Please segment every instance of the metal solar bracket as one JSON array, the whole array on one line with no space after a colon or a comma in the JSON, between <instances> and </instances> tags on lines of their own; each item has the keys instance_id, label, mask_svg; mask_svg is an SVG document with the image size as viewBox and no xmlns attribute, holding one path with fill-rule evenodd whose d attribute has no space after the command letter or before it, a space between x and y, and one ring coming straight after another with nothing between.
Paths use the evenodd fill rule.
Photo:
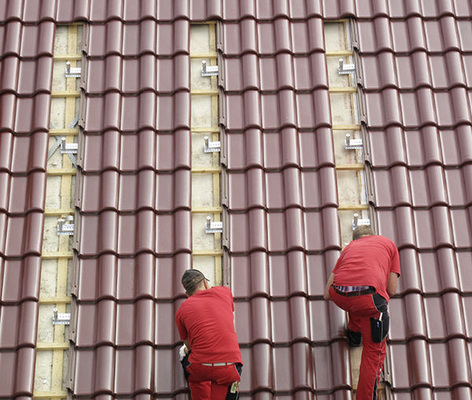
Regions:
<instances>
[{"instance_id":1,"label":"metal solar bracket","mask_svg":"<svg viewBox=\"0 0 472 400\"><path fill-rule=\"evenodd\" d=\"M58 236L70 236L74 235L74 217L72 216L68 216L64 218L59 218L57 224L57 228L56 226Z\"/></svg>"},{"instance_id":2,"label":"metal solar bracket","mask_svg":"<svg viewBox=\"0 0 472 400\"><path fill-rule=\"evenodd\" d=\"M352 230L355 230L358 226L363 225L365 225L370 226L371 224L370 219L365 219L359 218L359 216L356 212L353 217L352 228Z\"/></svg>"},{"instance_id":3,"label":"metal solar bracket","mask_svg":"<svg viewBox=\"0 0 472 400\"><path fill-rule=\"evenodd\" d=\"M204 140L204 152L207 153L216 152L220 152L221 150L221 145L220 141L209 141L209 137L205 135Z\"/></svg>"},{"instance_id":4,"label":"metal solar bracket","mask_svg":"<svg viewBox=\"0 0 472 400\"><path fill-rule=\"evenodd\" d=\"M53 311L52 324L55 325L70 325L70 321L71 315L70 313L59 313L57 308L54 308Z\"/></svg>"},{"instance_id":5,"label":"metal solar bracket","mask_svg":"<svg viewBox=\"0 0 472 400\"><path fill-rule=\"evenodd\" d=\"M218 66L208 66L206 61L204 60L202 61L201 76L207 77L210 76L217 76L218 74Z\"/></svg>"},{"instance_id":6,"label":"metal solar bracket","mask_svg":"<svg viewBox=\"0 0 472 400\"><path fill-rule=\"evenodd\" d=\"M75 168L76 166L77 168L77 162L75 157L74 154L78 154L78 143L66 143L66 138L64 137L59 137L55 136L56 141L55 145L49 149L48 154L48 161L59 147L61 150L61 154L67 154Z\"/></svg>"},{"instance_id":7,"label":"metal solar bracket","mask_svg":"<svg viewBox=\"0 0 472 400\"><path fill-rule=\"evenodd\" d=\"M222 233L223 231L223 222L219 221L212 221L210 216L207 216L206 219L205 229L205 233L209 234L212 233Z\"/></svg>"},{"instance_id":8,"label":"metal solar bracket","mask_svg":"<svg viewBox=\"0 0 472 400\"><path fill-rule=\"evenodd\" d=\"M65 72L65 76L68 78L80 78L81 76L81 67L71 67L71 65L69 61L66 62Z\"/></svg>"},{"instance_id":9,"label":"metal solar bracket","mask_svg":"<svg viewBox=\"0 0 472 400\"><path fill-rule=\"evenodd\" d=\"M339 59L338 70L338 74L342 75L346 75L351 73L355 73L356 70L355 65L356 64L344 64L344 60L341 58Z\"/></svg>"},{"instance_id":10,"label":"metal solar bracket","mask_svg":"<svg viewBox=\"0 0 472 400\"><path fill-rule=\"evenodd\" d=\"M78 143L67 143L65 137L62 137L60 146L62 155L63 154L77 154L78 152Z\"/></svg>"},{"instance_id":11,"label":"metal solar bracket","mask_svg":"<svg viewBox=\"0 0 472 400\"><path fill-rule=\"evenodd\" d=\"M362 149L363 147L363 142L362 138L356 139L351 138L351 136L350 134L346 134L345 144L345 148L346 150L351 149Z\"/></svg>"}]
</instances>

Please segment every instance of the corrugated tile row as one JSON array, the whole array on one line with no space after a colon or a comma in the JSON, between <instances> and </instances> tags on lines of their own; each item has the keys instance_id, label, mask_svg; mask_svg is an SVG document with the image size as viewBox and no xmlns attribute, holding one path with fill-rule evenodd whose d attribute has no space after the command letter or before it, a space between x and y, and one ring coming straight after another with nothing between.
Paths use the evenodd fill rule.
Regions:
<instances>
[{"instance_id":1,"label":"corrugated tile row","mask_svg":"<svg viewBox=\"0 0 472 400\"><path fill-rule=\"evenodd\" d=\"M235 211L239 210L243 211L255 208L262 208L273 211L287 210L289 208L298 208L316 210L330 206L337 206L337 200L336 196L337 190L335 186L334 169L329 167L323 167L317 170L301 170L296 167L287 167L281 171L264 171L264 169L253 167L245 172L228 174L228 194L240 190L240 197L228 196L228 208Z\"/></svg>"},{"instance_id":2,"label":"corrugated tile row","mask_svg":"<svg viewBox=\"0 0 472 400\"><path fill-rule=\"evenodd\" d=\"M465 296L472 291L472 277L468 270L470 263L472 260L472 255L469 249L457 250L450 247L441 247L434 251L418 251L413 248L404 248L400 250L400 255L401 265L405 266L400 283L400 291L405 295L413 292L428 296L439 296L447 292L455 292Z\"/></svg>"},{"instance_id":3,"label":"corrugated tile row","mask_svg":"<svg viewBox=\"0 0 472 400\"><path fill-rule=\"evenodd\" d=\"M391 300L392 323L390 337L390 350L387 361L392 374L387 378L395 399L417 398L469 398L471 394L470 322L472 315L469 299L471 293L470 252L472 248L471 179L472 144L470 103L470 13L465 2L455 2L454 7L464 12L461 16L445 13L429 20L429 11L419 9L418 15L411 14L398 20L391 15L358 22L357 44L360 54L360 81L363 86L366 128L365 134L368 166L369 200L372 207L374 220L380 232L392 238L400 249L402 272L399 294ZM433 6L452 6L444 1ZM401 2L406 12L408 3Z\"/></svg>"},{"instance_id":4,"label":"corrugated tile row","mask_svg":"<svg viewBox=\"0 0 472 400\"><path fill-rule=\"evenodd\" d=\"M105 130L98 134L94 132L84 136L82 143L83 149L78 156L77 160L84 175L89 174L99 174L105 171L114 171L131 175L135 174L137 180L141 175L143 179L148 179L149 173L143 171L148 170L164 173L174 173L176 178L184 179L191 167L190 154L189 130L184 128L178 128L173 131L158 132L153 129L144 128L138 132L133 132L129 134L123 134L116 129ZM91 185L93 180L98 178L90 177ZM132 179L128 177L123 179Z\"/></svg>"},{"instance_id":5,"label":"corrugated tile row","mask_svg":"<svg viewBox=\"0 0 472 400\"><path fill-rule=\"evenodd\" d=\"M332 387L336 387L336 396L345 399L349 399L350 370L340 369L325 362L325 360L336 359L339 355L341 342L329 347L312 347L306 343L298 343L291 347L273 347L265 343L259 343L248 349L242 349L243 359L248 360L248 366L244 373L247 378L242 381L241 390L247 392L251 388L251 396L274 396L274 392L281 393L288 397L296 397L300 396L312 398L314 393L326 394ZM175 385L184 386L183 375L180 371L180 364L177 358L175 349L154 349L148 346L138 346L132 349L117 349L112 346L101 346L94 352L78 352L73 363L84 367L75 371L76 396L89 396L89 393L100 393L100 397L111 396L130 390L130 395L122 398L147 398L157 392L166 397L179 397L180 393L174 391ZM287 359L298 359L296 369L287 363ZM319 382L313 381L314 376L324 377ZM93 372L100 370L100 375ZM110 363L102 363L106 359ZM117 376L122 377L118 381Z\"/></svg>"},{"instance_id":6,"label":"corrugated tile row","mask_svg":"<svg viewBox=\"0 0 472 400\"><path fill-rule=\"evenodd\" d=\"M402 54L398 55L389 51L362 56L362 63L361 78L370 91L377 91L390 87L403 90L413 90L421 88L427 88L437 91L451 89L457 87L470 88L472 81L472 55L458 51L451 51L444 53L429 54L423 51L415 52L411 54ZM402 70L401 74L397 75L395 71Z\"/></svg>"},{"instance_id":7,"label":"corrugated tile row","mask_svg":"<svg viewBox=\"0 0 472 400\"><path fill-rule=\"evenodd\" d=\"M228 253L243 254L259 250L264 250L270 252L287 252L293 250L302 250L308 252L321 252L332 249L341 249L338 236L339 226L337 219L337 211L335 207L327 207L319 211L306 211L296 208L290 208L283 212L267 212L261 209L253 209L245 213L236 212L230 213L227 218L228 228L227 233L229 237L227 245Z\"/></svg>"},{"instance_id":8,"label":"corrugated tile row","mask_svg":"<svg viewBox=\"0 0 472 400\"><path fill-rule=\"evenodd\" d=\"M67 0L8 2L0 4L0 184L0 191L14 197L0 196L2 227L0 319L0 398L32 398L43 205L46 155L53 46L55 23L91 22L85 32L82 125L77 207L80 217L76 248L70 386L73 398L140 398L188 396L177 356L178 338L170 320L183 295L178 280L190 263L190 146L189 22L220 19L220 31L223 149L222 160L225 171L226 279L231 282L236 301L236 318L245 365L242 397L279 398L351 398L349 354L344 335L345 314L321 299L322 288L340 250L330 109L322 20L353 16L358 22L354 43L360 53L360 68L366 108L365 118L373 220L380 232L394 239L401 251L403 273L399 295L392 300L393 325L390 344L391 384L394 398L470 398L470 326L471 261L470 168L472 153L470 129L470 3L464 0L388 2L384 0L295 1L247 0L239 2L202 0L101 2Z\"/></svg>"},{"instance_id":9,"label":"corrugated tile row","mask_svg":"<svg viewBox=\"0 0 472 400\"><path fill-rule=\"evenodd\" d=\"M431 389L438 392L445 391L445 398L467 398L470 393L470 363L471 351L470 342L461 338L455 338L443 343L431 343L420 338L411 341L406 344L390 344L392 363L392 377L399 392L418 388ZM454 397L461 393L465 396Z\"/></svg>"},{"instance_id":10,"label":"corrugated tile row","mask_svg":"<svg viewBox=\"0 0 472 400\"><path fill-rule=\"evenodd\" d=\"M147 294L138 294L139 298L132 302L126 301L117 302L116 298L104 298L96 302L81 302L76 305L76 320L71 330L71 336L78 352L82 348L93 348L112 344L118 348L142 345L175 348L178 343L178 333L174 324L163 322L171 321L181 301L158 301ZM313 300L301 295L294 295L289 298L272 299L260 296L256 296L249 300L238 300L235 305L235 320L240 346L250 347L259 342L267 343L273 346L292 345L297 342L314 343L325 346L339 337L340 332L334 328L336 324L342 322L343 316L319 296ZM316 324L317 320L328 320L333 319L331 324ZM257 319L260 323L254 324L253 319ZM129 321L125 324L120 324L120 321ZM153 292L153 296L160 294Z\"/></svg>"},{"instance_id":11,"label":"corrugated tile row","mask_svg":"<svg viewBox=\"0 0 472 400\"><path fill-rule=\"evenodd\" d=\"M236 303L235 321L244 361L250 377L242 380L242 396L260 396L268 389L276 397L349 396L352 385L347 343L343 338L344 313L324 301L322 295L325 282L341 249L337 211L338 203L327 69L322 18L307 16L299 21L282 16L261 21L249 18L223 24L221 29L223 54L221 83L223 91L222 123L225 129L222 159L225 185L222 202L225 208L224 223L228 226L223 238L227 268L226 280L231 283ZM247 350L259 348L266 345L267 353L257 353L247 358ZM261 377L263 385L253 377Z\"/></svg>"},{"instance_id":12,"label":"corrugated tile row","mask_svg":"<svg viewBox=\"0 0 472 400\"><path fill-rule=\"evenodd\" d=\"M393 299L390 306L394 314L403 317L398 318L390 333L390 337L392 341L419 338L427 339L429 341L446 341L446 343L453 338L462 338L466 340L471 336L470 328L466 319L471 307L470 299L456 292L446 292L439 296L425 296L421 293L408 293L401 299ZM423 314L428 318L421 318Z\"/></svg>"},{"instance_id":13,"label":"corrugated tile row","mask_svg":"<svg viewBox=\"0 0 472 400\"><path fill-rule=\"evenodd\" d=\"M409 167L410 170L424 169L434 165L444 166L444 175L449 174L452 169L459 168L463 171L467 171L472 160L472 131L470 125L464 124L453 129L448 127L442 129L432 126L427 126L413 130L405 130L398 126L391 126L384 129L376 128L370 128L366 139L367 160L375 167L381 169L393 167L397 165ZM468 183L464 182L466 188Z\"/></svg>"},{"instance_id":14,"label":"corrugated tile row","mask_svg":"<svg viewBox=\"0 0 472 400\"><path fill-rule=\"evenodd\" d=\"M468 38L471 32L470 22L467 15L463 15L464 19L459 19L452 15L442 16L436 19L427 19L423 16L414 16L410 18L395 20L387 16L365 21L358 21L359 49L360 53L377 53L385 51L402 54L411 54L420 51L430 54L450 52L454 50L458 51L469 52L472 48Z\"/></svg>"},{"instance_id":15,"label":"corrugated tile row","mask_svg":"<svg viewBox=\"0 0 472 400\"><path fill-rule=\"evenodd\" d=\"M322 127L304 130L290 126L268 131L257 128L248 128L241 131L235 131L223 138L225 149L220 162L237 177L237 172L243 172L252 168L261 169L272 172L278 172L288 168L296 174L303 173L316 173L321 181L332 173L332 169L335 165L334 151L331 131L330 127ZM264 172L260 171L252 173L255 179L264 176ZM294 168L303 170L297 173ZM246 179L252 179L251 175Z\"/></svg>"},{"instance_id":16,"label":"corrugated tile row","mask_svg":"<svg viewBox=\"0 0 472 400\"><path fill-rule=\"evenodd\" d=\"M299 49L298 53L285 52L269 57L257 57L267 50L264 40L260 46L260 51L246 49L244 54L235 53L234 58L227 58L220 80L224 82L228 92L240 92L255 89L266 92L278 91L288 89L299 91L311 92L315 89L328 88L327 76L315 72L325 67L325 56L322 48L311 49L307 48ZM234 33L225 32L227 42L234 47L236 39ZM300 56L310 53L308 57ZM294 42L299 46L298 41Z\"/></svg>"},{"instance_id":17,"label":"corrugated tile row","mask_svg":"<svg viewBox=\"0 0 472 400\"><path fill-rule=\"evenodd\" d=\"M297 93L290 90L284 90L274 93L262 93L255 90L245 91L242 95L229 93L225 97L223 107L223 121L228 131L239 131L254 128L260 128L264 130L274 130L291 127L306 130L313 130L322 127L331 127L329 108L329 97L328 90L319 90L309 93Z\"/></svg>"},{"instance_id":18,"label":"corrugated tile row","mask_svg":"<svg viewBox=\"0 0 472 400\"><path fill-rule=\"evenodd\" d=\"M246 255L234 255L230 258L228 268L231 274L232 290L237 293L240 301L248 301L255 297L261 297L278 300L290 298L294 296L304 296L310 299L318 300L322 298L325 283L331 271L331 267L339 255L339 250L327 250L326 252L309 254L302 250L294 250L283 254L270 254L266 251L256 251ZM247 277L247 279L240 278Z\"/></svg>"},{"instance_id":19,"label":"corrugated tile row","mask_svg":"<svg viewBox=\"0 0 472 400\"><path fill-rule=\"evenodd\" d=\"M0 171L5 172L11 176L4 179L14 179L18 177L24 180L24 176L28 174L39 177L41 172L46 172L45 156L48 148L48 134L47 129L33 132L27 135L20 135L16 132L0 130ZM9 116L16 114L14 108ZM20 202L24 202L24 199L19 199ZM3 116L0 120L3 120Z\"/></svg>"},{"instance_id":20,"label":"corrugated tile row","mask_svg":"<svg viewBox=\"0 0 472 400\"><path fill-rule=\"evenodd\" d=\"M189 130L190 97L189 90L179 92L171 96L158 96L153 92L144 92L134 96L123 96L116 92L109 92L99 97L87 97L80 122L86 132L102 132L106 130L116 130L128 133L144 129L153 129L157 125L161 131L173 131L183 128Z\"/></svg>"},{"instance_id":21,"label":"corrugated tile row","mask_svg":"<svg viewBox=\"0 0 472 400\"><path fill-rule=\"evenodd\" d=\"M470 96L467 90L461 87L456 87L446 91L433 91L427 88L420 88L413 92L400 92L392 88L388 88L376 93L369 93L365 95L366 117L371 128L386 128L394 126L400 126L406 129L417 129L429 126L449 128L454 128L460 125L466 125L470 130Z\"/></svg>"},{"instance_id":22,"label":"corrugated tile row","mask_svg":"<svg viewBox=\"0 0 472 400\"><path fill-rule=\"evenodd\" d=\"M157 3L151 0L140 0L137 5L134 0L128 0L121 2L96 2L92 0L78 2L73 0L48 0L42 2L39 7L28 2L26 4L8 3L0 11L0 20L24 21L28 23L36 23L40 21L58 21L62 23L83 21L106 22L112 20L119 20L136 22L145 19L155 19L165 21L172 21L181 18L199 21L215 18L220 18L226 20L237 20L250 17L263 20L284 17L292 19L303 19L309 16L317 16L327 18L353 17L370 19L381 16L389 16L393 18L407 18L413 16L422 16L426 18L435 18L443 16L463 16L472 14L472 8L469 3L459 0L451 0L430 2L426 0L407 0L400 2L395 2L368 0L339 0L335 1L325 0L309 1L285 0L275 3L270 0L246 0L239 2L230 2L223 0L179 0L169 4Z\"/></svg>"},{"instance_id":23,"label":"corrugated tile row","mask_svg":"<svg viewBox=\"0 0 472 400\"><path fill-rule=\"evenodd\" d=\"M0 27L0 57L5 68L4 73L11 67L11 63L19 63L19 61L11 61L5 64L3 62L10 56L21 57L21 64L28 59L38 60L43 57L52 57L53 53L55 26L54 22L50 21L37 21L33 24L25 24L25 21L19 20L9 20L1 18L3 23ZM46 59L36 65L36 71L42 71L43 66L39 65L46 63L48 66ZM43 72L40 77L44 78L46 83L51 80L47 73ZM8 82L7 88L17 81L21 85L25 84L15 79L11 82Z\"/></svg>"},{"instance_id":24,"label":"corrugated tile row","mask_svg":"<svg viewBox=\"0 0 472 400\"><path fill-rule=\"evenodd\" d=\"M46 192L46 157L48 146L48 135L52 77L52 54L55 25L51 21L29 26L18 20L0 24L0 258L0 397L32 399L33 389L37 333L42 241L44 221L44 204Z\"/></svg>"},{"instance_id":25,"label":"corrugated tile row","mask_svg":"<svg viewBox=\"0 0 472 400\"><path fill-rule=\"evenodd\" d=\"M472 194L470 184L472 180L472 163L456 168L445 168L440 165L431 164L423 169L409 169L403 165L393 167L388 170L378 169L372 171L373 186L376 190L373 194L373 202L379 207L394 207L404 205L415 207L434 207L438 206L467 207L472 204ZM407 188L402 192L395 191L399 187Z\"/></svg>"},{"instance_id":26,"label":"corrugated tile row","mask_svg":"<svg viewBox=\"0 0 472 400\"><path fill-rule=\"evenodd\" d=\"M77 252L72 286L73 302L71 330L71 366L69 387L73 396L100 397L146 398L155 394L176 397L187 391L178 357L178 336L173 322L176 309L184 297L180 282L181 275L191 264L191 174L189 21L183 20L164 25L150 20L131 25L116 20L104 25L89 25L84 34L85 66L81 84L83 90L80 123L83 128L78 163L77 194L75 203L80 217L74 246Z\"/></svg>"},{"instance_id":27,"label":"corrugated tile row","mask_svg":"<svg viewBox=\"0 0 472 400\"><path fill-rule=\"evenodd\" d=\"M72 286L72 292L79 302L90 304L106 299L115 300L119 302L129 302L141 299L157 299L161 301L170 301L176 298L176 294L181 292L180 278L186 268L185 266L190 264L190 253L180 253L173 257L156 257L150 253L142 253L132 257L121 257L111 254L105 254L95 258L82 258L77 260ZM81 283L88 282L87 286Z\"/></svg>"},{"instance_id":28,"label":"corrugated tile row","mask_svg":"<svg viewBox=\"0 0 472 400\"><path fill-rule=\"evenodd\" d=\"M440 206L429 209L414 209L408 206L400 206L392 210L376 209L375 218L377 225L382 232L393 240L399 248L414 248L420 251L426 251L436 250L443 247L448 247L460 250L470 250L471 246L472 232L470 228L470 207L454 209L450 209L446 206Z\"/></svg>"}]
</instances>

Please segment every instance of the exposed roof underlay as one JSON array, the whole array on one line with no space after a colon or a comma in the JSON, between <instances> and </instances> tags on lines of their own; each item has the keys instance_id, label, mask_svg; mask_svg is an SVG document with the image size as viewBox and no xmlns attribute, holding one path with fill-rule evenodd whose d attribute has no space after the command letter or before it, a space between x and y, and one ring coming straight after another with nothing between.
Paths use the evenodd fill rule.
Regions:
<instances>
[{"instance_id":1,"label":"exposed roof underlay","mask_svg":"<svg viewBox=\"0 0 472 400\"><path fill-rule=\"evenodd\" d=\"M352 398L347 344L343 332L345 315L322 299L323 285L341 249L335 167L323 31L324 19L353 18L355 50L359 53L359 79L372 219L380 233L392 238L400 249L402 272L399 294L391 300L392 325L389 344L390 382L394 398L471 398L472 318L472 138L470 109L472 72L472 6L468 0L339 1L166 1L84 2L54 1L0 3L0 274L0 398L32 398L38 309L54 34L56 23L85 23L84 46L82 129L77 209L81 222L77 236L71 351L71 394L81 398L127 398L178 397L187 392L176 351L179 341L172 317L184 296L178 280L191 261L189 24L217 19L219 27L221 122L225 144L222 155L227 196L224 205L226 218L225 251L226 280L231 281L236 303L236 324L245 363L242 395L283 398Z\"/></svg>"}]
</instances>

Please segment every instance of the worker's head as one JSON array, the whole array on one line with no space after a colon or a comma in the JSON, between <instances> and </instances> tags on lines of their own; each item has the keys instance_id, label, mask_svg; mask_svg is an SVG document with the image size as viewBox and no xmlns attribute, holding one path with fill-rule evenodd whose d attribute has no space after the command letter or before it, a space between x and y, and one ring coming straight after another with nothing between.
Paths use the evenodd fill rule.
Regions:
<instances>
[{"instance_id":1,"label":"worker's head","mask_svg":"<svg viewBox=\"0 0 472 400\"><path fill-rule=\"evenodd\" d=\"M194 269L189 269L184 272L181 282L188 296L192 296L194 294L198 291L203 289L207 289L208 287L207 279L201 271Z\"/></svg>"},{"instance_id":2,"label":"worker's head","mask_svg":"<svg viewBox=\"0 0 472 400\"><path fill-rule=\"evenodd\" d=\"M374 231L370 226L366 225L358 225L353 232L353 234L352 239L355 240L359 239L359 238L367 236L371 236L375 235L375 232Z\"/></svg>"}]
</instances>

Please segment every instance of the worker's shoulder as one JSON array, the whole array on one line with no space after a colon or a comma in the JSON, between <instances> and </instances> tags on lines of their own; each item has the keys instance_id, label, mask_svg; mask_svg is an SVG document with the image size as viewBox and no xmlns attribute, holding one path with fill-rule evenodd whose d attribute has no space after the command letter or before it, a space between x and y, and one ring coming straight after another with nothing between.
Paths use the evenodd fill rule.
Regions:
<instances>
[{"instance_id":1,"label":"worker's shoulder","mask_svg":"<svg viewBox=\"0 0 472 400\"><path fill-rule=\"evenodd\" d=\"M391 245L395 246L395 244L393 240L385 236L381 235L376 235L373 237L378 238L376 239L385 243L387 243Z\"/></svg>"},{"instance_id":2,"label":"worker's shoulder","mask_svg":"<svg viewBox=\"0 0 472 400\"><path fill-rule=\"evenodd\" d=\"M213 293L220 294L228 296L228 295L232 296L232 293L229 287L225 286L215 286L210 289Z\"/></svg>"},{"instance_id":3,"label":"worker's shoulder","mask_svg":"<svg viewBox=\"0 0 472 400\"><path fill-rule=\"evenodd\" d=\"M374 242L378 242L389 243L394 244L394 242L389 238L385 236L381 235L371 235L367 236L364 236L357 240L354 240L350 243L355 243L355 242L359 243Z\"/></svg>"}]
</instances>

